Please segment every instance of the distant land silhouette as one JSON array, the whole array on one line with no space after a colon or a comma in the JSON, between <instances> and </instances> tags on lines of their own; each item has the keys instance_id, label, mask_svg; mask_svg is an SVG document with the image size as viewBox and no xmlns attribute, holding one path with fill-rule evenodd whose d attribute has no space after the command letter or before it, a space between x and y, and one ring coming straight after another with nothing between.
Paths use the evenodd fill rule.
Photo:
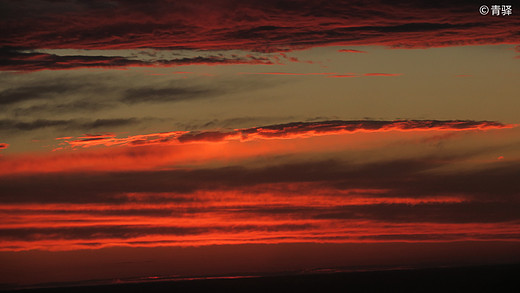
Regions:
<instances>
[{"instance_id":1,"label":"distant land silhouette","mask_svg":"<svg viewBox=\"0 0 520 293\"><path fill-rule=\"evenodd\" d=\"M139 292L297 292L305 291L312 292L515 292L514 288L518 289L518 276L520 276L520 264L505 264L481 266L409 269L398 268L367 271L338 272L334 270L325 270L318 272L270 276L240 276L193 278L185 278L173 281L169 280L151 278L147 281L114 284L79 286L66 286L12 290L9 292L73 292L77 293L86 292L122 292L126 293Z\"/></svg>"}]
</instances>

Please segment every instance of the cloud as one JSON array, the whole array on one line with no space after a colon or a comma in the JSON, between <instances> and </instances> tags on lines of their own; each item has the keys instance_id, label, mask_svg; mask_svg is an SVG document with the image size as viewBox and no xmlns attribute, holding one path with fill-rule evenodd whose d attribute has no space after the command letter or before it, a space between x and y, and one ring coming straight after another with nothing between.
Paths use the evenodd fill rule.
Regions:
<instances>
[{"instance_id":1,"label":"cloud","mask_svg":"<svg viewBox=\"0 0 520 293\"><path fill-rule=\"evenodd\" d=\"M138 124L147 118L112 118L110 119L97 119L93 120L85 119L53 120L47 119L39 119L31 121L24 121L9 119L0 120L0 132L7 133L12 133L20 131L29 131L38 130L46 128L58 128L70 130L86 130L102 128L111 128Z\"/></svg>"},{"instance_id":2,"label":"cloud","mask_svg":"<svg viewBox=\"0 0 520 293\"><path fill-rule=\"evenodd\" d=\"M330 73L326 72L322 73L318 72L319 73L303 73L285 72L241 72L240 75L290 75L298 76L317 75L325 75L325 76L330 75L337 74L335 73Z\"/></svg>"},{"instance_id":3,"label":"cloud","mask_svg":"<svg viewBox=\"0 0 520 293\"><path fill-rule=\"evenodd\" d=\"M205 99L225 93L224 89L195 87L170 86L165 88L149 87L132 88L125 91L120 101L127 104L144 103L173 102L177 102L186 100L201 99Z\"/></svg>"},{"instance_id":4,"label":"cloud","mask_svg":"<svg viewBox=\"0 0 520 293\"><path fill-rule=\"evenodd\" d=\"M433 196L460 196L465 199L504 201L514 200L520 189L513 183L519 167L517 163L491 166L481 170L472 170L464 172L436 173L431 171L451 163L432 162L426 159L378 162L367 164L350 164L338 161L326 161L306 163L283 164L261 168L248 168L240 166L213 168L167 170L123 171L112 170L75 173L82 170L76 167L76 172L70 173L66 172L34 174L29 173L9 176L5 175L0 181L0 187L5 191L0 198L0 202L40 202L44 203L61 202L75 203L90 202L124 202L130 200L120 195L128 193L158 193L191 194L198 191L225 190L238 190L251 187L262 191L262 185L295 183L303 184L301 192L308 192L312 190L318 194L320 189L327 188L341 194L340 190L379 190L382 197L404 197L417 198ZM113 164L117 157L107 155L103 158L111 158ZM132 155L139 159L140 154L137 152ZM302 183L315 183L310 186Z\"/></svg>"},{"instance_id":5,"label":"cloud","mask_svg":"<svg viewBox=\"0 0 520 293\"><path fill-rule=\"evenodd\" d=\"M338 50L338 52L351 53L367 53L367 51L358 50L350 49L342 49Z\"/></svg>"},{"instance_id":6,"label":"cloud","mask_svg":"<svg viewBox=\"0 0 520 293\"><path fill-rule=\"evenodd\" d=\"M403 74L399 74L385 73L367 73L363 75L366 76L399 76Z\"/></svg>"},{"instance_id":7,"label":"cloud","mask_svg":"<svg viewBox=\"0 0 520 293\"><path fill-rule=\"evenodd\" d=\"M192 142L203 142L207 141L214 142L229 140L245 141L259 139L283 139L337 134L342 133L365 132L398 131L437 130L451 131L485 129L509 128L514 126L491 121L449 120L406 120L384 121L364 120L350 121L334 120L332 121L302 122L297 122L242 129L238 129L231 131L194 131L190 132L184 131L175 131L167 133L140 135L123 138L115 137L103 142L107 145L130 145L161 144L165 143L170 144ZM164 95L154 96L152 88L152 94L142 95L146 100L153 99L159 100L164 99L175 99L174 94L168 95L168 90L158 92ZM71 147L88 147L92 145L100 145L100 143L91 144L82 140L66 140Z\"/></svg>"},{"instance_id":8,"label":"cloud","mask_svg":"<svg viewBox=\"0 0 520 293\"><path fill-rule=\"evenodd\" d=\"M238 163L244 160L254 160L261 157L279 156L283 158L329 153L329 157L339 151L338 144L357 153L362 149L378 148L376 146L366 145L366 139L370 136L377 136L389 138L385 143L389 143L393 140L404 139L406 145L428 144L433 147L432 142L454 138L487 136L487 130L491 130L488 135L514 133L517 129L510 129L513 125L506 125L495 122L457 121L369 121L341 121L299 122L225 131L174 131L118 137L123 133L116 131L115 127L122 127L127 123L147 123L147 118L134 118L137 120L107 121L85 120L61 121L57 120L43 121L45 125L38 124L18 125L26 128L43 127L50 122L57 123L54 127L66 135L66 130L82 131L83 133L98 132L109 132L113 134L100 137L85 135L76 137L66 136L49 142L48 148L53 150L52 154L38 155L29 153L15 157L6 158L0 162L0 174L23 174L36 172L101 171L137 171L155 169L172 168L176 166L201 166L208 164ZM12 130L12 125L4 125L9 135L14 135L18 132ZM450 137L449 133L460 133ZM395 147L389 144L390 150ZM383 149L381 153L388 153Z\"/></svg>"},{"instance_id":9,"label":"cloud","mask_svg":"<svg viewBox=\"0 0 520 293\"><path fill-rule=\"evenodd\" d=\"M0 226L1 250L93 248L86 244L95 242L102 246L144 246L178 245L182 246L223 244L305 242L345 242L416 241L519 240L520 204L516 196L520 190L514 182L520 168L518 163L473 170L440 173L431 172L447 163L442 161L425 158L361 164L355 164L331 160L311 163L285 164L255 168L241 166L199 169L155 170L143 172L92 172L56 173L1 176L0 215L6 219Z\"/></svg>"},{"instance_id":10,"label":"cloud","mask_svg":"<svg viewBox=\"0 0 520 293\"><path fill-rule=\"evenodd\" d=\"M240 86L234 86L230 84L221 82L216 85L205 85L189 80L157 80L142 82L137 81L129 87L126 80L104 74L86 75L81 74L72 76L62 73L49 77L43 77L37 80L29 79L21 83L12 82L13 85L0 90L0 104L9 110L4 114L13 114L17 118L22 118L26 121L32 118L55 117L55 119L63 117L69 119L67 114L74 113L97 112L135 104L175 102L198 99L208 99L226 94L253 89L263 82L257 82Z\"/></svg>"},{"instance_id":11,"label":"cloud","mask_svg":"<svg viewBox=\"0 0 520 293\"><path fill-rule=\"evenodd\" d=\"M110 103L104 102L99 102L86 99L82 100L79 100L66 103L49 103L37 105L26 107L18 107L11 110L11 111L16 117L23 116L27 116L44 113L47 114L59 114L64 113L83 112L94 112L113 107Z\"/></svg>"},{"instance_id":12,"label":"cloud","mask_svg":"<svg viewBox=\"0 0 520 293\"><path fill-rule=\"evenodd\" d=\"M42 239L90 239L88 240L113 238L120 239L128 239L146 236L160 235L161 236L179 236L221 233L227 233L231 234L241 232L256 231L273 231L271 232L302 230L309 228L309 224L301 225L289 225L267 225L263 226L253 225L245 225L223 226L214 225L205 227L162 226L130 226L126 225L112 226L108 225L104 226L98 226L50 228L0 229L1 233L0 239L7 240L20 240L31 241Z\"/></svg>"},{"instance_id":13,"label":"cloud","mask_svg":"<svg viewBox=\"0 0 520 293\"><path fill-rule=\"evenodd\" d=\"M28 48L107 49L130 49L153 48L172 49L221 50L234 49L260 51L279 51L328 45L380 45L406 48L484 44L517 43L519 36L508 28L518 26L518 19L514 17L500 19L479 16L477 7L470 1L459 2L456 6L447 1L442 1L433 6L425 1L417 1L400 7L391 1L379 0L364 4L339 1L290 1L282 3L275 1L254 2L225 0L217 3L201 3L190 1L154 1L153 5L126 1L114 1L109 5L96 1L99 5L57 3L53 1L43 1L49 4L36 8L30 5L5 4L9 12L3 20L0 32L1 42L7 46Z\"/></svg>"},{"instance_id":14,"label":"cloud","mask_svg":"<svg viewBox=\"0 0 520 293\"><path fill-rule=\"evenodd\" d=\"M519 241L520 187L516 182L520 165L516 159L495 160L495 154L500 146L485 150L423 154L400 154L409 150L401 139L413 137L415 142L424 133L435 136L460 131L472 130L474 135L491 134L480 139L506 134L509 130L486 132L473 130L500 129L511 127L497 122L448 120L336 121L298 122L224 131L180 131L128 137L126 141L117 141L116 133L88 133L77 138L61 137L56 143L78 141L87 144L109 145L118 142L120 147L4 157L0 160L0 191L0 215L4 220L0 225L1 250L50 250L87 249L115 246L191 246L225 244L306 242L321 243L412 241L417 242L481 240ZM372 145L377 134L385 137L392 136L396 147L394 155L378 156L391 146L387 143L352 153L347 145L354 144L357 136L370 137L368 143ZM336 152L323 158L323 153L331 154L325 142L331 142ZM493 157L492 161L481 161L482 152ZM370 132L365 135L349 135L354 132ZM358 158L359 153L371 158Z\"/></svg>"},{"instance_id":15,"label":"cloud","mask_svg":"<svg viewBox=\"0 0 520 293\"><path fill-rule=\"evenodd\" d=\"M146 60L130 59L125 57L103 56L93 56L79 55L75 56L61 55L34 52L8 47L2 47L0 50L0 56L3 60L0 63L0 70L5 71L28 71L51 70L60 70L86 68L110 68L145 67L163 67L193 65L213 65L236 64L273 64L267 57L257 57L250 55L243 57L205 56L189 57L167 60Z\"/></svg>"},{"instance_id":16,"label":"cloud","mask_svg":"<svg viewBox=\"0 0 520 293\"><path fill-rule=\"evenodd\" d=\"M49 100L58 99L64 96L80 92L94 85L88 81L84 81L81 83L69 79L67 82L59 81L48 81L40 83L34 83L30 85L25 85L18 87L14 87L5 89L0 92L0 105L10 105L28 101L41 100Z\"/></svg>"},{"instance_id":17,"label":"cloud","mask_svg":"<svg viewBox=\"0 0 520 293\"><path fill-rule=\"evenodd\" d=\"M407 204L386 204L370 205L348 206L338 208L326 209L318 212L314 217L318 219L357 219L361 218L387 222L407 223L414 222L447 223L486 223L519 221L520 204L508 202L507 203L493 202L463 202L461 203L429 203L413 205Z\"/></svg>"},{"instance_id":18,"label":"cloud","mask_svg":"<svg viewBox=\"0 0 520 293\"><path fill-rule=\"evenodd\" d=\"M288 116L278 116L280 117L272 116L244 116L242 117L238 117L223 119L201 120L195 120L191 122L182 122L176 123L178 129L180 128L193 131L194 130L203 130L215 128L226 129L230 129L233 127L244 125L244 126L251 125L267 125L276 121L285 120L290 120L295 118ZM323 120L323 117L320 119Z\"/></svg>"},{"instance_id":19,"label":"cloud","mask_svg":"<svg viewBox=\"0 0 520 293\"><path fill-rule=\"evenodd\" d=\"M306 73L301 73L281 72L241 72L240 75L271 75L294 76L322 76L332 78L358 77L361 76L399 76L403 74L387 73L368 73L362 74L356 73L340 74L333 72L328 72Z\"/></svg>"}]
</instances>

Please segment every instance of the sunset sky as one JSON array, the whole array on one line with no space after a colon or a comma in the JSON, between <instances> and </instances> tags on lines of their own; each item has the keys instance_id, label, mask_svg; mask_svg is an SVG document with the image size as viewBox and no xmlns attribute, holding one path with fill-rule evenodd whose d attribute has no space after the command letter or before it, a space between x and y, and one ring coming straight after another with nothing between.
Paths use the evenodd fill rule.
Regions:
<instances>
[{"instance_id":1,"label":"sunset sky","mask_svg":"<svg viewBox=\"0 0 520 293\"><path fill-rule=\"evenodd\" d=\"M480 15L479 6L496 4L470 1L246 1L152 1L0 0L0 284L21 286L41 283L141 277L263 273L345 267L474 264L520 261L520 65L520 6L512 6L512 15Z\"/></svg>"}]
</instances>

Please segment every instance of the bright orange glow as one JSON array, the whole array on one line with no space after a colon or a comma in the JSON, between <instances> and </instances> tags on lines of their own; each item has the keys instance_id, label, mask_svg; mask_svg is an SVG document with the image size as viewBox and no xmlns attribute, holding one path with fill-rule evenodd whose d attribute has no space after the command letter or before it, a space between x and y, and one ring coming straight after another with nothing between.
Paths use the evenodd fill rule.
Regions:
<instances>
[{"instance_id":1,"label":"bright orange glow","mask_svg":"<svg viewBox=\"0 0 520 293\"><path fill-rule=\"evenodd\" d=\"M520 223L514 215L515 203L511 202L506 189L502 198L490 199L470 185L461 185L457 176L467 176L452 171L470 161L470 166L489 166L490 160L469 160L464 157L425 157L422 146L445 140L457 140L462 132L466 140L475 139L514 126L485 122L452 121L448 123L416 121L398 121L375 124L362 122L351 123L335 122L279 125L223 132L168 132L119 138L113 133L85 135L76 139L60 138L60 144L73 147L47 155L13 156L0 161L0 174L7 175L0 183L5 191L0 210L0 250L13 251L36 249L51 250L85 249L118 246L203 246L216 244L281 243L412 242L483 240L517 241ZM468 217L466 210L478 210L480 217ZM439 180L451 188L440 190L436 187ZM461 177L464 182L481 182L485 177L471 180ZM514 174L514 170L504 165L495 165L505 167L505 174ZM395 157L405 150L407 156Z\"/></svg>"},{"instance_id":2,"label":"bright orange glow","mask_svg":"<svg viewBox=\"0 0 520 293\"><path fill-rule=\"evenodd\" d=\"M318 124L306 125L287 125L275 128L264 127L260 128L237 130L230 132L210 132L192 133L184 131L178 131L132 136L118 139L114 134L90 135L71 140L60 138L60 150L51 155L47 154L11 156L0 161L0 174L5 174L74 171L102 171L168 169L224 162L228 164L269 155L301 155L359 149L369 150L379 146L383 143L390 143L398 141L411 141L428 142L451 137L458 132L473 132L483 130L508 129L516 126L491 123L466 124L467 122L454 122L438 125L433 125L410 121L398 121L369 128L361 122L353 125L322 125ZM82 149L96 147L91 150L82 151Z\"/></svg>"},{"instance_id":3,"label":"bright orange glow","mask_svg":"<svg viewBox=\"0 0 520 293\"><path fill-rule=\"evenodd\" d=\"M362 213L345 218L326 217L322 216L335 211L355 211L364 206L369 210L373 208L399 206L458 204L468 202L464 197L388 198L383 196L387 190L337 190L331 189L313 190L311 185L305 183L301 186L280 184L275 186L257 186L255 190L280 190L262 192L246 189L230 191L209 191L190 194L151 193L131 193L119 195L131 201L125 203L75 204L5 204L0 207L0 214L4 220L0 227L3 232L1 250L21 250L32 249L63 250L120 246L194 246L218 244L309 242L329 242L333 243L354 242L404 241L408 242L429 241L487 240L492 239L513 240L505 235L515 234L520 228L520 222L494 223L440 223L417 221L408 222L376 220ZM24 237L12 231L25 231ZM184 201L171 201L182 196Z\"/></svg>"}]
</instances>

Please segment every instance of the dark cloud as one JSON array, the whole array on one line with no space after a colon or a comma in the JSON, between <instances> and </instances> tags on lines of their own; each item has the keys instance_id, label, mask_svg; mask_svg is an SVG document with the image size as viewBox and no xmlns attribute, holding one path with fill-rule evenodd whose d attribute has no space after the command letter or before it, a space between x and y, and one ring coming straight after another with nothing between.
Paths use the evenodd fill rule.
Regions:
<instances>
[{"instance_id":1,"label":"dark cloud","mask_svg":"<svg viewBox=\"0 0 520 293\"><path fill-rule=\"evenodd\" d=\"M177 226L117 225L73 227L49 228L20 228L12 229L0 228L0 239L7 241L17 240L30 241L45 239L100 239L115 238L124 239L155 235L169 236L168 235L180 236L197 235L211 233L235 233L251 231L257 232L262 231L272 232L279 231L290 231L307 229L312 226L309 224L279 224L277 225L242 225L226 226L194 227Z\"/></svg>"},{"instance_id":2,"label":"dark cloud","mask_svg":"<svg viewBox=\"0 0 520 293\"><path fill-rule=\"evenodd\" d=\"M490 121L456 120L396 120L392 121L374 120L356 120L350 121L336 120L330 121L302 122L296 122L252 128L244 130L245 134L261 132L264 129L272 131L273 136L278 136L279 132L284 133L312 131L321 132L326 132L343 129L348 131L363 130L378 130L386 127L404 130L421 129L468 129L478 127L503 127L504 125L498 122Z\"/></svg>"},{"instance_id":3,"label":"dark cloud","mask_svg":"<svg viewBox=\"0 0 520 293\"><path fill-rule=\"evenodd\" d=\"M132 125L140 123L144 119L132 118L118 118L120 119L114 118L116 119L98 119L91 121L81 122L66 127L80 129L94 129L103 128L107 127L108 128Z\"/></svg>"},{"instance_id":4,"label":"dark cloud","mask_svg":"<svg viewBox=\"0 0 520 293\"><path fill-rule=\"evenodd\" d=\"M405 233L395 234L364 235L363 236L355 237L360 240L392 241L458 241L471 239L472 240L495 240L499 239L503 241L512 240L516 241L520 240L520 233L510 233L506 234L494 233L487 233L477 232L475 233L428 233L406 234Z\"/></svg>"},{"instance_id":5,"label":"dark cloud","mask_svg":"<svg viewBox=\"0 0 520 293\"><path fill-rule=\"evenodd\" d=\"M181 101L207 99L239 92L255 90L265 85L262 81L255 81L251 83L245 82L238 83L220 82L215 85L193 84L193 83L178 81L170 81L165 83L150 85L145 85L130 87L120 94L118 101L127 104L152 103L181 102Z\"/></svg>"},{"instance_id":6,"label":"dark cloud","mask_svg":"<svg viewBox=\"0 0 520 293\"><path fill-rule=\"evenodd\" d=\"M0 106L5 106L20 103L27 101L40 100L50 100L63 98L65 96L80 92L93 85L89 82L85 81L82 83L68 79L66 81L60 80L52 80L41 83L8 88L0 92Z\"/></svg>"},{"instance_id":7,"label":"dark cloud","mask_svg":"<svg viewBox=\"0 0 520 293\"><path fill-rule=\"evenodd\" d=\"M213 169L176 170L137 172L65 173L29 175L7 175L0 178L0 188L3 192L0 197L0 202L61 202L72 203L95 202L125 202L130 200L120 195L127 193L167 193L188 194L202 190L229 190L249 188L256 185L262 191L264 184L285 183L313 183L313 188L317 191L324 189L349 190L354 189L358 190L369 189L386 190L378 196L385 197L404 197L421 198L431 196L461 196L472 200L498 202L503 201L515 201L520 189L515 179L520 169L518 164L501 164L482 169L445 173L437 173L433 170L445 165L446 160L426 159L392 161L367 164L347 164L335 161L281 165L254 169L237 166ZM140 149L133 149L134 156L139 156Z\"/></svg>"},{"instance_id":8,"label":"dark cloud","mask_svg":"<svg viewBox=\"0 0 520 293\"><path fill-rule=\"evenodd\" d=\"M213 131L209 132L199 132L195 131L180 135L177 139L181 142L206 141L220 141L232 136L239 136L243 139L253 136L264 138L270 138L294 136L312 133L319 134L324 134L338 132L373 131L390 130L418 130L422 129L437 130L454 130L475 129L496 128L509 127L498 122L490 121L456 120L400 120L388 121L366 120L349 121L339 120L333 120L331 121L301 122L295 122L257 127L224 132Z\"/></svg>"},{"instance_id":9,"label":"dark cloud","mask_svg":"<svg viewBox=\"0 0 520 293\"><path fill-rule=\"evenodd\" d=\"M39 119L31 121L24 121L9 119L0 120L0 132L11 133L21 131L29 131L38 130L51 127L70 130L86 130L102 128L108 128L125 126L137 124L148 119L144 118L139 119L137 118L115 118L113 119L98 119L94 120L82 119L57 120L43 119Z\"/></svg>"},{"instance_id":10,"label":"dark cloud","mask_svg":"<svg viewBox=\"0 0 520 293\"><path fill-rule=\"evenodd\" d=\"M499 164L492 167L466 172L461 172L457 174L439 174L415 176L405 184L399 185L399 194L414 196L415 194L422 193L426 190L433 195L457 195L464 194L474 198L494 200L508 199L509 200L515 200L520 192L520 186L515 186L515 181L511 176L516 172L520 172L520 167L517 162L510 164Z\"/></svg>"},{"instance_id":11,"label":"dark cloud","mask_svg":"<svg viewBox=\"0 0 520 293\"><path fill-rule=\"evenodd\" d=\"M278 121L282 121L286 120L290 121L294 121L294 117L290 116L281 117L271 116L270 117L264 116L246 116L244 117L239 117L224 119L202 120L195 120L190 122L186 121L176 123L177 129L184 130L195 130L202 131L205 129L219 128L220 129L235 129L241 127L245 127L253 125L264 125ZM323 120L323 116L322 118L317 120Z\"/></svg>"},{"instance_id":12,"label":"dark cloud","mask_svg":"<svg viewBox=\"0 0 520 293\"><path fill-rule=\"evenodd\" d=\"M78 100L67 103L60 103L52 104L48 103L26 107L13 108L11 112L17 117L22 116L27 116L41 114L59 114L63 113L90 112L94 112L113 107L110 103L98 102L90 100Z\"/></svg>"},{"instance_id":13,"label":"dark cloud","mask_svg":"<svg viewBox=\"0 0 520 293\"><path fill-rule=\"evenodd\" d=\"M385 0L373 1L369 3L337 1L264 1L260 3L230 0L207 3L188 1L158 1L146 4L124 1L113 1L111 5L101 2L96 5L85 5L77 3L64 3L47 0L35 6L33 1L23 1L23 4L1 3L9 13L0 22L0 71L19 71L55 70L79 68L124 68L134 66L174 66L198 64L274 64L269 58L248 55L243 57L214 55L182 58L167 60L129 58L120 56L62 55L38 52L37 49L141 49L242 50L268 52L280 52L317 46L338 45L379 45L408 48L469 45L474 44L511 44L518 43L519 34L509 28L519 26L520 20L515 15L505 18L483 17L478 13L478 6L469 1L458 2L456 6L448 2L439 2L434 6L419 2L400 4ZM342 52L361 52L346 49ZM291 62L299 60L283 57Z\"/></svg>"},{"instance_id":14,"label":"dark cloud","mask_svg":"<svg viewBox=\"0 0 520 293\"><path fill-rule=\"evenodd\" d=\"M385 222L409 223L414 222L449 223L487 223L517 221L520 220L520 204L508 202L464 202L460 203L437 203L417 204L413 205L407 204L392 204L360 205L348 206L326 209L316 212L313 217L317 219L367 219Z\"/></svg>"},{"instance_id":15,"label":"dark cloud","mask_svg":"<svg viewBox=\"0 0 520 293\"><path fill-rule=\"evenodd\" d=\"M0 120L0 132L17 131L28 131L33 130L50 127L61 126L65 126L69 124L72 120L53 120L41 119L28 122L24 122L16 120L7 119Z\"/></svg>"},{"instance_id":16,"label":"dark cloud","mask_svg":"<svg viewBox=\"0 0 520 293\"><path fill-rule=\"evenodd\" d=\"M147 63L137 60L128 60L122 57L90 56L62 56L51 54L32 52L25 50L18 50L14 48L4 47L0 49L0 70L9 71L34 71L51 69L56 70L93 67L114 67L137 66L145 65Z\"/></svg>"},{"instance_id":17,"label":"dark cloud","mask_svg":"<svg viewBox=\"0 0 520 293\"><path fill-rule=\"evenodd\" d=\"M105 75L81 76L74 78L63 75L56 78L44 78L37 82L29 82L12 86L0 91L0 108L5 108L16 117L23 116L28 118L33 115L37 117L47 117L53 114L64 114L82 112L95 112L119 106L121 103L126 104L173 102L188 100L213 98L217 96L242 90L246 87L250 89L259 85L233 86L226 84L219 84L215 86L201 85L188 82L160 82L152 84L137 85L122 87L116 85L120 80Z\"/></svg>"},{"instance_id":18,"label":"dark cloud","mask_svg":"<svg viewBox=\"0 0 520 293\"><path fill-rule=\"evenodd\" d=\"M262 2L227 0L214 2L184 1L159 1L139 3L135 1L89 1L89 5L76 2L59 2L48 0L36 5L31 1L23 1L24 5L2 0L4 16L1 21L0 42L6 46L32 48L119 49L161 48L166 49L235 49L265 51L280 51L326 45L382 45L396 47L420 47L480 44L517 43L519 34L510 28L518 26L519 18L514 15L500 18L480 15L475 1L458 1L456 5L448 1L436 1L434 6L426 1L400 2L381 0L367 2L334 0L288 1L267 0ZM115 59L106 62L118 64L123 61Z\"/></svg>"},{"instance_id":19,"label":"dark cloud","mask_svg":"<svg viewBox=\"0 0 520 293\"><path fill-rule=\"evenodd\" d=\"M171 86L166 88L146 87L135 88L126 90L126 91L120 101L128 104L143 103L170 102L177 102L187 100L210 98L225 93L224 89L178 86Z\"/></svg>"},{"instance_id":20,"label":"dark cloud","mask_svg":"<svg viewBox=\"0 0 520 293\"><path fill-rule=\"evenodd\" d=\"M0 70L7 71L28 71L51 70L60 70L84 68L122 68L139 66L144 67L151 67L156 66L161 67L172 66L195 65L205 64L209 65L226 64L273 64L268 58L251 56L241 57L207 56L189 57L169 60L159 60L151 61L131 59L125 57L103 56L87 56L83 55L71 56L64 56L60 55L35 52L8 47L0 47Z\"/></svg>"},{"instance_id":21,"label":"dark cloud","mask_svg":"<svg viewBox=\"0 0 520 293\"><path fill-rule=\"evenodd\" d=\"M227 132L229 133L215 131L211 132L206 131L204 132L192 132L184 134L178 137L178 141L182 143L186 142L203 141L221 141L230 136L234 135L236 133L232 132Z\"/></svg>"},{"instance_id":22,"label":"dark cloud","mask_svg":"<svg viewBox=\"0 0 520 293\"><path fill-rule=\"evenodd\" d=\"M451 162L449 158L423 158L359 164L334 161L309 162L294 164L281 163L273 166L251 168L239 166L207 169L185 169L124 172L118 171L31 173L0 176L0 215L8 219L0 231L0 239L6 243L21 242L21 249L28 249L42 241L55 241L55 247L86 242L98 242L104 245L185 245L190 241L199 241L201 236L207 235L219 241L281 242L286 241L451 241L472 239L487 240L508 240L520 238L515 229L520 221L520 186L515 184L520 168L520 163L484 165L479 169L437 172ZM357 203L355 198L372 199L389 199L382 202ZM86 139L102 139L111 135L87 135ZM141 156L139 148L133 148L133 156ZM419 199L402 204L399 199ZM337 197L337 204L330 204L331 197ZM267 193L275 199L262 199ZM16 226L23 221L32 225ZM461 201L450 201L445 198L454 198ZM111 154L105 154L108 162ZM433 197L441 200L429 201ZM173 219L184 219L177 223ZM348 205L348 199L355 200Z\"/></svg>"}]
</instances>

